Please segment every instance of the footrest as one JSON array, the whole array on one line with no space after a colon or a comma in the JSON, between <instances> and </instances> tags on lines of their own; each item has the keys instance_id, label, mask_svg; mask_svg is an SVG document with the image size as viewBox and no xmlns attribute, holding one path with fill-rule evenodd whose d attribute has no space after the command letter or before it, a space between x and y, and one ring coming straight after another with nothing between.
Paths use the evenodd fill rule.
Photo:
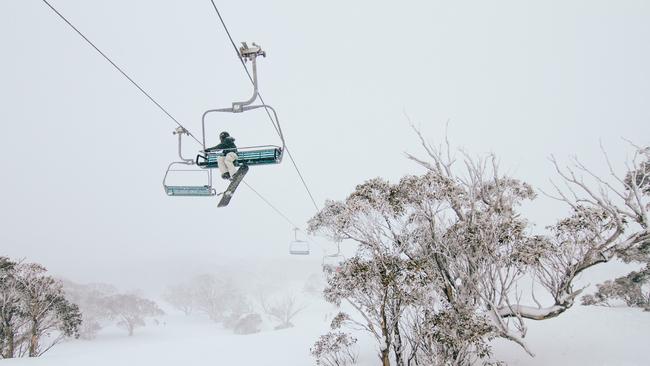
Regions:
<instances>
[{"instance_id":1,"label":"footrest","mask_svg":"<svg viewBox=\"0 0 650 366\"><path fill-rule=\"evenodd\" d=\"M212 196L216 195L216 191L212 188L208 186L165 186L165 190L168 196L195 196L197 197Z\"/></svg>"}]
</instances>

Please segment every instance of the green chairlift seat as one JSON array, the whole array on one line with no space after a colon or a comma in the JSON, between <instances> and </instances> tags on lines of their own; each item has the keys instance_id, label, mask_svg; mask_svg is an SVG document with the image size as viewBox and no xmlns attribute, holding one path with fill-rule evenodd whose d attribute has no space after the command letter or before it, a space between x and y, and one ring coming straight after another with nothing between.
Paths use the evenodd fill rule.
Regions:
<instances>
[{"instance_id":1,"label":"green chairlift seat","mask_svg":"<svg viewBox=\"0 0 650 366\"><path fill-rule=\"evenodd\" d=\"M238 148L237 154L238 158L234 163L235 166L248 165L246 166L260 165L277 164L281 162L283 154L283 149L277 146L257 146L255 147L250 147ZM197 155L196 162L197 166L208 169L218 168L218 158L223 155L221 151L211 151L204 155Z\"/></svg>"}]
</instances>

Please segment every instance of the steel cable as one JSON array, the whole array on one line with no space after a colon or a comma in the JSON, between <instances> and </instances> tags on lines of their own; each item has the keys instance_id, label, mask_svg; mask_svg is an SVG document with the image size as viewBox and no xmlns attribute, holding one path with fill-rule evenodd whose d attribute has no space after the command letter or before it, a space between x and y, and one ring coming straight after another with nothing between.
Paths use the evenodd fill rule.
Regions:
<instances>
[{"instance_id":1,"label":"steel cable","mask_svg":"<svg viewBox=\"0 0 650 366\"><path fill-rule=\"evenodd\" d=\"M77 28L55 8L46 0L41 0L53 11L79 35L102 56L116 69L162 111L180 127L186 130L191 137L198 143L202 143L192 134L175 118L146 91L125 72L91 41Z\"/></svg>"}]
</instances>

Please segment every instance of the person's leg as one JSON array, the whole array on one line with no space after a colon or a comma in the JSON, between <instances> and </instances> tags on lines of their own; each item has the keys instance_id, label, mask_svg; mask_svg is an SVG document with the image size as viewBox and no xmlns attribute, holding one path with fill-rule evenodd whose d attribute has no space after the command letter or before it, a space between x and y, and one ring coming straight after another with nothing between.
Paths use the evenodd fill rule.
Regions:
<instances>
[{"instance_id":1,"label":"person's leg","mask_svg":"<svg viewBox=\"0 0 650 366\"><path fill-rule=\"evenodd\" d=\"M226 155L225 160L225 165L232 178L238 169L234 166L234 162L238 157L235 153L231 152Z\"/></svg>"},{"instance_id":2,"label":"person's leg","mask_svg":"<svg viewBox=\"0 0 650 366\"><path fill-rule=\"evenodd\" d=\"M225 157L223 156L219 156L217 157L218 167L221 175L223 178L223 176L228 170L226 166L225 159Z\"/></svg>"}]
</instances>

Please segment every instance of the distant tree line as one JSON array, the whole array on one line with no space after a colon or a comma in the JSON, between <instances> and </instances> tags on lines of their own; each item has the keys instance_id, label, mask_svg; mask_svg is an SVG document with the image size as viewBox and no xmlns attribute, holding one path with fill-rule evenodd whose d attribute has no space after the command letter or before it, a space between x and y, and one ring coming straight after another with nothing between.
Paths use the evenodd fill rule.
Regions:
<instances>
[{"instance_id":1,"label":"distant tree line","mask_svg":"<svg viewBox=\"0 0 650 366\"><path fill-rule=\"evenodd\" d=\"M163 295L164 300L184 314L189 315L195 312L207 316L210 320L222 324L226 329L230 329L237 334L250 334L259 332L263 323L261 313L277 324L274 328L278 330L294 327L292 321L305 307L297 302L294 296L287 294L270 300L267 295L268 288L261 288L256 291L256 296L260 311L256 313L255 308L243 290L229 276L210 274L201 274L181 283L169 286Z\"/></svg>"}]
</instances>

